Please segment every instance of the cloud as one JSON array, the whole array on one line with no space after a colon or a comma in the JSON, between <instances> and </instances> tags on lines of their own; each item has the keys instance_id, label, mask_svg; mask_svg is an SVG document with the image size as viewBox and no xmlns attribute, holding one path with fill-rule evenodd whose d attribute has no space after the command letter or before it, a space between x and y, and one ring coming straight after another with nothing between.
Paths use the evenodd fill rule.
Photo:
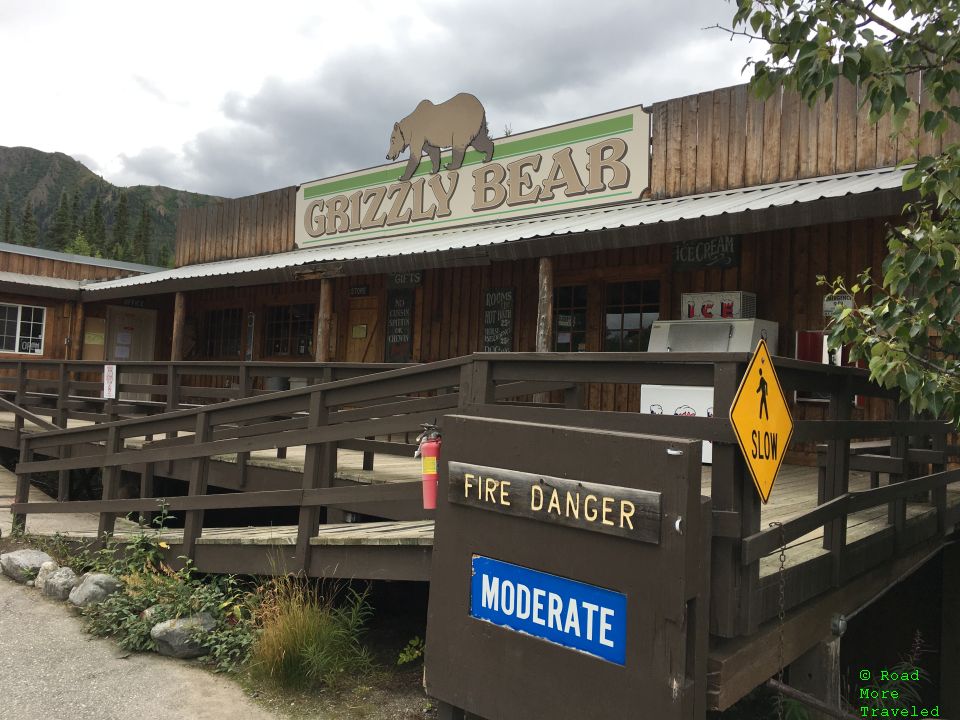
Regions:
<instances>
[{"instance_id":1,"label":"cloud","mask_svg":"<svg viewBox=\"0 0 960 720\"><path fill-rule=\"evenodd\" d=\"M153 148L121 157L120 178L137 178L229 197L254 193L382 163L392 122L406 116L423 97L439 102L461 91L473 92L484 102L492 135L500 136L508 123L514 133L619 108L734 84L747 53L744 42L730 42L722 33L701 30L732 15L732 6L712 0L693 0L682 5L646 0L598 0L592 3L494 0L476 6L432 1L419 7L427 22L408 17L398 19L394 35L386 42L350 48L326 57L313 71L291 79L274 74L252 94L226 93L220 105L222 121L199 132L175 152ZM159 92L148 80L136 78L146 92ZM342 27L337 32L363 34L358 27Z\"/></svg>"}]
</instances>

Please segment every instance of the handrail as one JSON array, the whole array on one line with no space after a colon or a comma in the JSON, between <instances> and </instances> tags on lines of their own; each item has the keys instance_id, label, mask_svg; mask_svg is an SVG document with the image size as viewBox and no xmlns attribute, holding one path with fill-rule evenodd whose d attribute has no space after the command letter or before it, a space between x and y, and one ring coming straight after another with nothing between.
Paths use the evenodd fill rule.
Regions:
<instances>
[{"instance_id":1,"label":"handrail","mask_svg":"<svg viewBox=\"0 0 960 720\"><path fill-rule=\"evenodd\" d=\"M307 566L312 535L319 526L319 507L326 507L334 523L340 511L367 501L406 502L407 517L416 498L417 482L395 490L388 484L350 488L350 497L338 505L334 484L337 446L365 452L364 468L374 453L409 454L411 445L380 440L453 411L530 422L715 441L712 483L715 561L725 567L713 574L713 631L726 638L749 632L769 616L769 587L760 576L760 558L822 526L828 564L818 555L807 575L787 569L788 608L840 582L851 563L861 570L883 560L858 548L846 552L846 517L862 509L889 504L889 521L897 542L883 544L883 556L903 552L960 514L947 504L946 485L960 480L959 471L940 472L950 454L945 441L951 427L943 422L911 419L901 407L886 420L850 420L853 394L893 400L896 394L869 383L867 371L779 358L775 360L783 389L824 391L831 399L825 420L795 420L794 443L826 440L817 505L776 530L760 531L760 501L749 492L752 482L740 457L726 413L750 356L745 353L482 353L428 364L380 367L340 367L350 377L336 377L329 364L312 368L321 381L295 390L252 394L249 374L309 376L304 366L248 363L236 366L156 363L124 364L121 372L169 373L167 386L121 383L120 389L153 390L161 386L168 399L145 410L167 409L149 416L117 419L125 401L70 397L69 402L102 401L109 421L87 427L52 429L22 436L15 518L38 512L92 511L101 513L101 531L110 532L117 513L157 511L159 498L151 498L154 466L181 461L189 468L189 496L169 499L166 504L187 514L183 554L190 557L203 529L203 510L294 505L300 508L296 558ZM716 416L706 418L583 409L585 388L594 383L713 385ZM252 451L305 445L302 489L207 495L206 465L211 457L237 453L241 489L247 460ZM26 503L30 473L58 470L62 484L72 468L104 468L104 500L57 503ZM58 400L57 419L71 416L64 401L67 374L89 372L93 364L48 363L39 369L60 372L60 379L30 380L30 386L57 391L40 396L17 384L18 400ZM209 389L201 399L234 398L191 407L176 406L193 391L176 383L187 374L223 375L238 371L242 389ZM932 491L937 523L907 530L906 506L918 492ZM850 468L865 467L890 474L892 485L863 492L849 491ZM142 500L117 500L115 494L121 467L142 469ZM851 459L850 441L868 438L891 440L890 456ZM555 391L563 394L561 406L528 401L531 395ZM911 480L912 464L933 464L933 474ZM912 435L933 437L932 446L909 447ZM124 447L125 438L148 437L140 448ZM16 363L18 381L36 366ZM89 390L97 383L71 383L68 387Z\"/></svg>"},{"instance_id":2,"label":"handrail","mask_svg":"<svg viewBox=\"0 0 960 720\"><path fill-rule=\"evenodd\" d=\"M16 404L0 397L0 408L13 413L45 430L60 430L57 426L37 416Z\"/></svg>"},{"instance_id":3,"label":"handrail","mask_svg":"<svg viewBox=\"0 0 960 720\"><path fill-rule=\"evenodd\" d=\"M857 512L865 510L960 481L960 470L949 470L904 481L892 485L861 491L851 491L818 506L809 512L791 519L780 527L763 531L742 539L742 564L747 565L781 548L782 544L792 542L832 520Z\"/></svg>"}]
</instances>

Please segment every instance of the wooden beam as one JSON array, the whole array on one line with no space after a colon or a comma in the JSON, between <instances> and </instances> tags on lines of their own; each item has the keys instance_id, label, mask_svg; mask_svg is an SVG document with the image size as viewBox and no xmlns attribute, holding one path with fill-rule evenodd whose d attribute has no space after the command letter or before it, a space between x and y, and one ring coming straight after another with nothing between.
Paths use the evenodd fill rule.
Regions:
<instances>
[{"instance_id":1,"label":"wooden beam","mask_svg":"<svg viewBox=\"0 0 960 720\"><path fill-rule=\"evenodd\" d=\"M183 346L183 340L185 317L185 295L183 291L178 291L175 295L174 311L171 348L171 361L178 361L182 360Z\"/></svg>"},{"instance_id":2,"label":"wooden beam","mask_svg":"<svg viewBox=\"0 0 960 720\"><path fill-rule=\"evenodd\" d=\"M321 279L320 300L317 319L318 332L315 353L315 361L320 362L330 362L332 358L330 349L332 337L333 319L333 294L334 280L329 278Z\"/></svg>"},{"instance_id":3,"label":"wooden beam","mask_svg":"<svg viewBox=\"0 0 960 720\"><path fill-rule=\"evenodd\" d=\"M539 262L538 293L536 344L536 352L550 352L553 348L553 310L554 276L553 260L549 257L540 257Z\"/></svg>"},{"instance_id":4,"label":"wooden beam","mask_svg":"<svg viewBox=\"0 0 960 720\"><path fill-rule=\"evenodd\" d=\"M74 303L74 313L68 358L72 360L79 360L82 356L82 351L84 338L85 316L85 305L79 301Z\"/></svg>"},{"instance_id":5,"label":"wooden beam","mask_svg":"<svg viewBox=\"0 0 960 720\"><path fill-rule=\"evenodd\" d=\"M930 552L940 545L940 540L919 546L906 555L860 577L853 582L808 602L795 612L788 613L783 624L783 662L790 664L817 643L832 638L831 619L836 614L850 615L890 585L902 579L928 560ZM708 670L708 710L726 710L754 688L776 674L778 666L778 623L775 619L760 627L759 631L752 635L723 642L711 648Z\"/></svg>"}]
</instances>

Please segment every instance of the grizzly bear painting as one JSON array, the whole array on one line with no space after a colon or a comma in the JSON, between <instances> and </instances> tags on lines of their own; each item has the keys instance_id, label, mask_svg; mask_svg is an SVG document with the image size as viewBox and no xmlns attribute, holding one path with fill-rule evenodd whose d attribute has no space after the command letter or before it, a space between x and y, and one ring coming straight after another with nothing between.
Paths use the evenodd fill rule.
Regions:
<instances>
[{"instance_id":1,"label":"grizzly bear painting","mask_svg":"<svg viewBox=\"0 0 960 720\"><path fill-rule=\"evenodd\" d=\"M441 149L452 148L452 158L446 169L456 170L461 167L467 147L472 145L478 152L484 153L484 162L491 162L494 152L494 144L488 134L484 108L476 97L467 93L461 93L440 104L435 104L428 100L421 101L412 113L394 125L386 158L392 162L409 146L410 152L408 162L400 181L409 181L418 168L424 152L431 158L433 174L439 173Z\"/></svg>"}]
</instances>

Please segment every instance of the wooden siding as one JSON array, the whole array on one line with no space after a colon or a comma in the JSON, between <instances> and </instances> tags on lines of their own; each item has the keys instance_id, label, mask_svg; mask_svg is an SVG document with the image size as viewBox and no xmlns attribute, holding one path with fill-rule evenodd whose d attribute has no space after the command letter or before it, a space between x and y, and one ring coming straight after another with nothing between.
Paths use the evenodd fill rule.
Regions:
<instances>
[{"instance_id":1,"label":"wooden siding","mask_svg":"<svg viewBox=\"0 0 960 720\"><path fill-rule=\"evenodd\" d=\"M91 264L40 257L13 252L0 252L0 270L13 273L71 280L104 280L140 274L134 271Z\"/></svg>"},{"instance_id":2,"label":"wooden siding","mask_svg":"<svg viewBox=\"0 0 960 720\"><path fill-rule=\"evenodd\" d=\"M893 136L889 116L872 125L857 87L845 80L839 81L831 98L809 108L795 92L780 90L765 101L754 96L744 84L657 103L652 106L651 197L657 199L890 166L916 156L912 143L918 139L923 153L939 153L942 147L960 139L960 131L955 124L941 141L918 130L920 116L928 107L928 98L922 94L919 74L909 77L908 86L911 97L919 100L917 109L898 136Z\"/></svg>"},{"instance_id":3,"label":"wooden siding","mask_svg":"<svg viewBox=\"0 0 960 720\"><path fill-rule=\"evenodd\" d=\"M791 357L795 354L795 332L823 329L822 298L826 289L816 286L817 275L854 277L865 267L879 268L885 254L884 229L886 221L877 219L743 235L740 266L724 270L672 271L673 244L665 244L556 256L555 267L556 285L587 284L589 300L587 351L602 351L604 283L653 278L661 279L661 319L680 318L680 295L685 292L740 290L756 293L758 317L779 322L779 355ZM413 362L429 362L482 351L484 291L491 288L515 288L514 351L534 351L537 292L537 260L526 260L478 266L424 271L422 285L415 290ZM270 356L263 351L263 321L266 306L319 302L320 280L307 280L294 283L189 292L187 316L196 319L205 309L238 307L257 316L253 359L296 361L298 356ZM367 285L369 294L362 303L375 299L380 311L367 361L383 361L383 321L387 290L385 274L336 278L334 290L335 345L332 358L345 362L351 303L362 304L349 296L350 287ZM635 386L590 385L586 402L590 409L639 411L639 388ZM800 419L820 419L828 408L820 403L802 403L796 412ZM854 412L855 417L879 418L882 407L868 407ZM187 359L213 359L195 353Z\"/></svg>"},{"instance_id":4,"label":"wooden siding","mask_svg":"<svg viewBox=\"0 0 960 720\"><path fill-rule=\"evenodd\" d=\"M181 210L177 221L175 267L219 260L266 255L295 250L294 241L295 187L288 187L237 199L224 201L203 207Z\"/></svg>"},{"instance_id":5,"label":"wooden siding","mask_svg":"<svg viewBox=\"0 0 960 720\"><path fill-rule=\"evenodd\" d=\"M11 359L24 360L40 358L49 359L67 359L67 347L63 339L71 336L71 327L76 305L73 302L32 296L3 293L0 296L0 303L22 305L45 308L44 342L42 355L12 352L0 352L0 358L9 360Z\"/></svg>"}]
</instances>

